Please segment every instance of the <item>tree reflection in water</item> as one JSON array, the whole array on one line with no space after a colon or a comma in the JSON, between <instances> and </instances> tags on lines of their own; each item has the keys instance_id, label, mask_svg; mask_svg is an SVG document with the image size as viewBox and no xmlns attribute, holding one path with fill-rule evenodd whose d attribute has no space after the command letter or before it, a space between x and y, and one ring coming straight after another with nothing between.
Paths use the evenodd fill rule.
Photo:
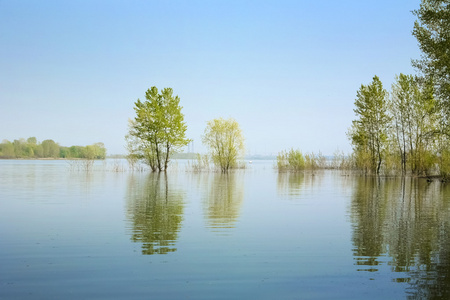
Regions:
<instances>
[{"instance_id":1,"label":"tree reflection in water","mask_svg":"<svg viewBox=\"0 0 450 300\"><path fill-rule=\"evenodd\" d=\"M315 176L315 174L310 172L279 172L277 176L277 191L280 196L289 198L290 199L297 199L308 195L305 195L305 191L307 190L311 191L313 188L321 186L322 176Z\"/></svg>"},{"instance_id":2,"label":"tree reflection in water","mask_svg":"<svg viewBox=\"0 0 450 300\"><path fill-rule=\"evenodd\" d=\"M130 221L132 228L132 232L131 241L142 243L142 254L148 255L157 254L163 254L176 251L175 243L177 239L183 217L184 204L183 200L184 196L183 192L174 189L169 183L167 174L162 174L152 173L145 177L130 175L128 187L127 200L127 216Z\"/></svg>"},{"instance_id":3,"label":"tree reflection in water","mask_svg":"<svg viewBox=\"0 0 450 300\"><path fill-rule=\"evenodd\" d=\"M424 180L411 178L385 178L361 177L356 179L356 185L352 199L351 212L351 217L353 225L353 239L355 260L359 271L377 271L381 264L387 264L396 275L393 280L397 282L409 282L408 294L410 299L450 299L450 208L449 204L450 196L450 187L438 182L428 183Z\"/></svg>"},{"instance_id":4,"label":"tree reflection in water","mask_svg":"<svg viewBox=\"0 0 450 300\"><path fill-rule=\"evenodd\" d=\"M207 192L204 197L204 209L208 227L213 228L217 231L224 228L234 228L235 224L239 217L241 205L244 197L244 185L242 172L236 171L237 172L221 173L215 173L207 174L206 178L207 182L204 186Z\"/></svg>"}]
</instances>

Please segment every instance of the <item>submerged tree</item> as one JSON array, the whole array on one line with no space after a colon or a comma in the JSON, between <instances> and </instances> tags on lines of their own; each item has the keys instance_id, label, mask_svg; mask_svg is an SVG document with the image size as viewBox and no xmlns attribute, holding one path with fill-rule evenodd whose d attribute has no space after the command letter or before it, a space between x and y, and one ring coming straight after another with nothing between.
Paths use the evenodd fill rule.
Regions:
<instances>
[{"instance_id":1,"label":"submerged tree","mask_svg":"<svg viewBox=\"0 0 450 300\"><path fill-rule=\"evenodd\" d=\"M60 151L59 146L57 143L50 139L46 140L45 140L41 143L43 150L43 156L46 157L52 157L54 158L59 157Z\"/></svg>"},{"instance_id":2,"label":"submerged tree","mask_svg":"<svg viewBox=\"0 0 450 300\"><path fill-rule=\"evenodd\" d=\"M129 132L126 137L128 145L129 155L145 161L150 166L153 171L166 171L170 159L170 155L178 151L191 141L185 137L187 126L184 120L184 116L181 112L182 107L179 105L180 99L178 96L173 96L173 90L170 88L166 88L159 92L157 88L154 86L146 91L146 99L143 103L139 98L135 103L136 118L129 123Z\"/></svg>"},{"instance_id":3,"label":"submerged tree","mask_svg":"<svg viewBox=\"0 0 450 300\"><path fill-rule=\"evenodd\" d=\"M244 149L244 139L239 125L236 120L231 118L226 120L221 118L206 122L208 123L201 141L209 148L214 164L220 168L224 172L231 168L236 168L238 158L243 155Z\"/></svg>"},{"instance_id":4,"label":"submerged tree","mask_svg":"<svg viewBox=\"0 0 450 300\"><path fill-rule=\"evenodd\" d=\"M392 97L390 109L393 117L393 133L401 157L402 173L406 172L407 166L414 173L426 172L430 168L432 163L429 158L433 150L435 137L438 135L437 128L439 117L435 99L433 96L431 83L425 81L421 83L411 75L400 74L392 88Z\"/></svg>"},{"instance_id":5,"label":"submerged tree","mask_svg":"<svg viewBox=\"0 0 450 300\"><path fill-rule=\"evenodd\" d=\"M381 82L377 76L374 76L372 83L368 85L362 85L357 93L357 98L355 101L355 107L354 111L359 119L353 121L352 127L349 132L349 137L353 145L358 166L368 171L376 173L380 173L381 165L385 154L384 152L387 145L387 139L390 117L388 114L388 93L383 87Z\"/></svg>"},{"instance_id":6,"label":"submerged tree","mask_svg":"<svg viewBox=\"0 0 450 300\"><path fill-rule=\"evenodd\" d=\"M413 60L413 65L422 73L416 76L400 74L392 87L392 98L388 103L386 112L386 100L387 92L383 89L378 77L374 77L373 83L368 86L361 86L355 103L356 107L355 111L359 119L354 121L349 133L354 149L353 157L358 168L379 172L384 155L383 171L402 169L403 174L409 171L413 174L420 175L440 174L444 179L450 177L450 39L450 2L446 0L421 0L420 8L412 12L418 17L414 25L413 35L417 38L422 54L421 59Z\"/></svg>"},{"instance_id":7,"label":"submerged tree","mask_svg":"<svg viewBox=\"0 0 450 300\"><path fill-rule=\"evenodd\" d=\"M438 160L439 170L440 174L447 178L450 174L450 136L450 41L450 4L448 0L422 0L419 9L412 11L417 18L415 22L413 33L417 40L422 54L421 59L413 60L413 64L425 77L429 81L433 83L433 93L436 98L436 104L439 110L439 116L438 127L433 137L437 145L436 153Z\"/></svg>"}]
</instances>

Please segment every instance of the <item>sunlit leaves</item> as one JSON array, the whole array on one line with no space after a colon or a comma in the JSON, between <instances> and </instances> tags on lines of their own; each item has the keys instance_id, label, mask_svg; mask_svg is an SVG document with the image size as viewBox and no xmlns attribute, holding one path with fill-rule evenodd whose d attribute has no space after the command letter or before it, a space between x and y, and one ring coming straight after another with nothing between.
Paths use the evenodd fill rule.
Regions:
<instances>
[{"instance_id":1,"label":"sunlit leaves","mask_svg":"<svg viewBox=\"0 0 450 300\"><path fill-rule=\"evenodd\" d=\"M444 0L423 0L419 9L413 12L418 18L414 25L413 35L417 38L421 50L423 54L421 59L412 62L425 76L433 79L436 86L439 99L446 103L447 110L450 110L450 16L450 4Z\"/></svg>"},{"instance_id":2,"label":"sunlit leaves","mask_svg":"<svg viewBox=\"0 0 450 300\"><path fill-rule=\"evenodd\" d=\"M390 120L388 112L388 93L383 87L381 82L377 76L374 76L372 83L368 85L362 85L357 93L354 112L356 113L357 119L353 121L353 125L349 133L349 137L354 147L354 151L357 157L363 158L359 162L365 164L359 167L375 173L380 173L381 164L384 158L384 152L387 145L387 137Z\"/></svg>"},{"instance_id":3,"label":"sunlit leaves","mask_svg":"<svg viewBox=\"0 0 450 300\"><path fill-rule=\"evenodd\" d=\"M211 154L211 157L215 165L223 171L226 171L231 168L235 168L237 165L237 160L243 155L244 149L244 138L238 122L231 118L226 120L221 118L208 121L204 134L201 141L208 147Z\"/></svg>"},{"instance_id":4,"label":"sunlit leaves","mask_svg":"<svg viewBox=\"0 0 450 300\"><path fill-rule=\"evenodd\" d=\"M129 154L129 159L141 159L151 167L152 171L163 171L167 170L168 165L171 154L178 151L191 141L185 137L187 126L184 120L184 116L181 112L182 107L179 105L180 99L178 96L174 96L172 88L166 88L159 92L157 88L154 86L146 91L146 100L142 102L139 98L135 103L136 118L129 123L129 132L126 137Z\"/></svg>"}]
</instances>

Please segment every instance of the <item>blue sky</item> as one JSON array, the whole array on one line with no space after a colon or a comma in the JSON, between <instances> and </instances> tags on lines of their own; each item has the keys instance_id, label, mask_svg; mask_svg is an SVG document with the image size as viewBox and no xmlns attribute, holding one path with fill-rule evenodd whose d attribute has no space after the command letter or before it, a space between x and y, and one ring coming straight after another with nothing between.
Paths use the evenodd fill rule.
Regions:
<instances>
[{"instance_id":1,"label":"blue sky","mask_svg":"<svg viewBox=\"0 0 450 300\"><path fill-rule=\"evenodd\" d=\"M188 128L187 137L194 139L195 151L202 153L201 136L209 119L233 117L239 122L245 135L247 152L251 154L274 154L288 148L332 154L338 148L346 152L352 151L346 133L355 117L353 110L356 93L361 84L368 84L377 74L388 91L397 73L415 73L410 60L421 56L416 41L411 32L415 18L410 11L419 7L419 0L316 1L44 1L0 0L0 139L12 140L34 136L39 140L52 139L64 146L81 145L104 142L110 154L125 153L124 142L128 119L134 116L133 104L138 98L144 99L145 91L152 86L171 87L180 98Z\"/></svg>"}]
</instances>

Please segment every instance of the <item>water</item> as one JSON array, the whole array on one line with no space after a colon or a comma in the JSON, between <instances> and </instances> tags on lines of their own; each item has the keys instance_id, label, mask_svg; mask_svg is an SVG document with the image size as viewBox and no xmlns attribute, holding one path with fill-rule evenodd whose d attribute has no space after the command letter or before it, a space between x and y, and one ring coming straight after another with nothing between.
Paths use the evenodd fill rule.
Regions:
<instances>
[{"instance_id":1,"label":"water","mask_svg":"<svg viewBox=\"0 0 450 300\"><path fill-rule=\"evenodd\" d=\"M95 163L90 172L63 161L24 161L0 160L0 299L282 299L449 299L450 292L450 185L416 179L387 178L381 179L369 178L332 171L298 174L279 174L273 170L274 162L256 161L245 170L225 174L210 172L199 173L185 172L185 163L177 162L167 174L151 174L143 172L116 172L124 162L111 161Z\"/></svg>"}]
</instances>

